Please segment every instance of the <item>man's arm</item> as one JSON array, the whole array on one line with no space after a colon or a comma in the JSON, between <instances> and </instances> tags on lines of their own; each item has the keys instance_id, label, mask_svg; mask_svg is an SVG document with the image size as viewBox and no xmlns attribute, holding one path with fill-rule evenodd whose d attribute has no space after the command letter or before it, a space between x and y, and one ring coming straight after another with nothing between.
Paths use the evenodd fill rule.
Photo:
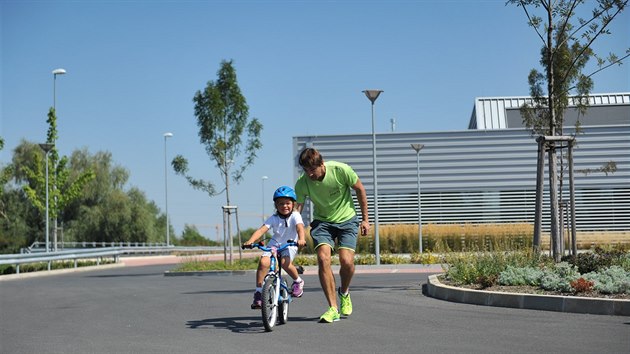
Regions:
<instances>
[{"instance_id":1,"label":"man's arm","mask_svg":"<svg viewBox=\"0 0 630 354\"><path fill-rule=\"evenodd\" d=\"M363 236L367 235L370 229L368 210L367 195L364 187L359 178L357 181L352 187L356 194L359 204L361 212L362 220L360 226L361 235Z\"/></svg>"}]
</instances>

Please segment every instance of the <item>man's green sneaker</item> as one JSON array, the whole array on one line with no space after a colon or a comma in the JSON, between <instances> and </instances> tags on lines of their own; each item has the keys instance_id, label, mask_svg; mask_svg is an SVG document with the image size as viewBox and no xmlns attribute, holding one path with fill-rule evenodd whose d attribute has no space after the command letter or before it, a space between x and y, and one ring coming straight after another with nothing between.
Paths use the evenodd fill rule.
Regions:
<instances>
[{"instance_id":1,"label":"man's green sneaker","mask_svg":"<svg viewBox=\"0 0 630 354\"><path fill-rule=\"evenodd\" d=\"M331 323L335 321L339 321L340 317L339 313L336 308L330 307L320 318L320 322L322 322Z\"/></svg>"},{"instance_id":2,"label":"man's green sneaker","mask_svg":"<svg viewBox=\"0 0 630 354\"><path fill-rule=\"evenodd\" d=\"M347 316L353 313L352 302L349 293L347 295L343 295L340 288L338 288L338 292L340 299L340 311L341 315Z\"/></svg>"}]
</instances>

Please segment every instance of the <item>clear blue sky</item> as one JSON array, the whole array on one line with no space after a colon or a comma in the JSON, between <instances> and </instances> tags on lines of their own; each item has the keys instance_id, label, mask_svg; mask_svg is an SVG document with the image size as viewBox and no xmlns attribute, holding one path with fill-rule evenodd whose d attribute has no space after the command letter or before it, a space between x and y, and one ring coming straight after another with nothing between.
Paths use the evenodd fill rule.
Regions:
<instances>
[{"instance_id":1,"label":"clear blue sky","mask_svg":"<svg viewBox=\"0 0 630 354\"><path fill-rule=\"evenodd\" d=\"M154 1L60 1L0 0L1 30L1 103L0 134L5 140L5 148L0 154L0 164L7 164L21 139L43 143L47 133L46 114L53 101L53 69L65 68L68 75L58 76L56 85L60 154L69 155L76 149L86 148L92 153L110 150L116 163L130 170L129 185L138 187L164 211L164 132L175 134L167 141L168 158L180 153L189 159L191 175L221 184L220 176L199 141L192 97L214 78L222 59L233 59L242 92L250 106L250 114L264 124L263 147L255 164L247 170L242 184L232 187L232 202L239 206L241 228L260 226L263 201L268 214L272 208L271 193L279 185L292 185L292 136L363 133L371 132L370 102L361 91L365 89L384 89L375 106L376 132L390 132L390 118L396 118L396 132L466 130L476 96L528 96L527 76L530 69L538 68L540 41L528 24L522 9L505 5L505 1L405 1L399 0L349 1L196 1L192 0ZM216 226L222 223L221 205L225 205L225 195L210 198L193 188L169 169L169 214L178 236L186 224L196 225L202 234L216 239ZM595 93L630 92L630 62L595 76ZM595 49L605 52L630 47L630 17L628 11L612 27L613 35L604 38ZM264 200L261 177L266 175Z\"/></svg>"}]
</instances>

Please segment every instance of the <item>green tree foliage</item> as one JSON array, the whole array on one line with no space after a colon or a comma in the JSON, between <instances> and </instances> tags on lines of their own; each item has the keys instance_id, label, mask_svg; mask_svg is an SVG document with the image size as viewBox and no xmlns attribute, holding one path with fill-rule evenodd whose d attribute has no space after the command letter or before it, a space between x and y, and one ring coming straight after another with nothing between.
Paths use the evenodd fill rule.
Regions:
<instances>
[{"instance_id":1,"label":"green tree foliage","mask_svg":"<svg viewBox=\"0 0 630 354\"><path fill-rule=\"evenodd\" d=\"M210 240L201 235L198 230L197 227L186 224L183 231L181 240L176 240L176 243L182 246L220 246L220 244L215 241Z\"/></svg>"},{"instance_id":2,"label":"green tree foliage","mask_svg":"<svg viewBox=\"0 0 630 354\"><path fill-rule=\"evenodd\" d=\"M96 177L86 185L81 196L69 207L64 215L69 221L69 238L78 241L119 242L164 242L165 226L165 217L161 216L155 203L147 201L144 193L136 188L131 188L128 192L123 189L129 178L129 174L127 170L113 163L111 153L107 152L100 152L92 156L85 150L74 151L69 161L75 174L80 174L85 170L91 170L95 172Z\"/></svg>"},{"instance_id":3,"label":"green tree foliage","mask_svg":"<svg viewBox=\"0 0 630 354\"><path fill-rule=\"evenodd\" d=\"M14 160L14 166L19 166L19 173L15 177L26 182L23 187L28 199L40 210L45 210L46 188L46 173L45 166L47 157L49 167L48 180L49 212L51 219L56 219L74 199L79 197L84 186L95 177L93 171L89 170L84 171L80 174L73 174L68 167L68 158L64 156L60 158L54 144L57 139L56 118L55 109L51 108L48 115L49 128L47 134L47 144L52 144L53 148L47 155L36 145L26 143L25 148L18 151L24 151L26 156L17 156L21 159L17 165Z\"/></svg>"},{"instance_id":4,"label":"green tree foliage","mask_svg":"<svg viewBox=\"0 0 630 354\"><path fill-rule=\"evenodd\" d=\"M43 227L39 212L31 203L29 203L23 190L19 189L11 189L8 185L14 174L13 164L0 167L0 253L18 253L20 246L34 241L38 231ZM0 136L0 150L4 149L4 141Z\"/></svg>"},{"instance_id":5,"label":"green tree foliage","mask_svg":"<svg viewBox=\"0 0 630 354\"><path fill-rule=\"evenodd\" d=\"M109 242L137 242L164 243L166 217L159 210L155 203L147 200L145 194L137 188L124 189L129 177L129 172L124 168L115 164L109 152L99 152L93 155L84 149L74 151L67 161L68 178L71 180L91 170L95 177L87 182L80 191L78 196L71 201L59 216L64 228L64 241ZM34 206L28 198L22 185L30 182L25 171L26 167L34 170L42 158L42 153L37 145L24 141L15 149L11 165L15 167L12 174L14 185L3 185L3 193L0 197L3 212L7 217L0 217L0 253L17 253L20 248L29 246L35 241L43 241L45 222L44 212Z\"/></svg>"},{"instance_id":6,"label":"green tree foliage","mask_svg":"<svg viewBox=\"0 0 630 354\"><path fill-rule=\"evenodd\" d=\"M213 183L188 176L188 162L183 156L178 155L172 160L172 165L176 173L185 177L194 188L206 191L211 197L226 190L227 205L230 205L229 194L230 175L237 184L242 179L243 173L255 160L257 151L262 147L260 136L262 125L256 118L249 120L249 108L237 82L236 72L231 61L222 61L217 80L208 82L206 88L202 91L197 91L193 99L195 106L194 110L199 128L200 141L205 147L206 151L219 170L225 184L225 188L217 192ZM245 157L240 166L230 173L231 168L243 152ZM243 150L244 136L247 140Z\"/></svg>"},{"instance_id":7,"label":"green tree foliage","mask_svg":"<svg viewBox=\"0 0 630 354\"><path fill-rule=\"evenodd\" d=\"M603 58L593 51L592 45L599 37L611 34L608 28L615 17L625 9L628 1L610 0L597 0L595 8L589 13L590 17L586 18L577 17L578 10L581 5L594 3L581 0L563 0L559 1L539 0L510 0L509 3L522 7L528 19L529 25L533 27L542 43L540 64L543 68L543 72L532 68L528 77L530 92L533 102L525 104L521 110L525 124L536 134L545 135L555 135L562 132L564 113L569 103L569 95L573 96L578 109L581 113L585 112L589 104L588 97L593 87L593 75L613 65L620 65L630 54L630 48L625 49L626 54L620 57L613 53ZM587 64L593 57L597 62L597 69L590 73L584 73ZM542 15L536 15L534 11L542 11Z\"/></svg>"},{"instance_id":8,"label":"green tree foliage","mask_svg":"<svg viewBox=\"0 0 630 354\"><path fill-rule=\"evenodd\" d=\"M84 207L80 210L79 218L72 223L72 238L78 241L115 242L137 242L141 243L148 242L164 242L163 238L157 231L162 228L156 226L157 208L154 203L147 202L144 193L136 188L133 188L127 192L116 190L106 196L102 202L90 208Z\"/></svg>"},{"instance_id":9,"label":"green tree foliage","mask_svg":"<svg viewBox=\"0 0 630 354\"><path fill-rule=\"evenodd\" d=\"M4 193L5 186L10 180L13 173L13 169L11 165L7 166L0 166L0 219L7 218L8 216L5 209L5 206L2 200L2 197ZM0 136L0 151L4 149L4 139Z\"/></svg>"},{"instance_id":10,"label":"green tree foliage","mask_svg":"<svg viewBox=\"0 0 630 354\"><path fill-rule=\"evenodd\" d=\"M32 244L42 233L44 229L44 219L40 212L28 201L24 193L21 189L9 189L0 197L0 201L3 206L3 212L4 216L0 218L0 253L19 253L20 248Z\"/></svg>"}]
</instances>

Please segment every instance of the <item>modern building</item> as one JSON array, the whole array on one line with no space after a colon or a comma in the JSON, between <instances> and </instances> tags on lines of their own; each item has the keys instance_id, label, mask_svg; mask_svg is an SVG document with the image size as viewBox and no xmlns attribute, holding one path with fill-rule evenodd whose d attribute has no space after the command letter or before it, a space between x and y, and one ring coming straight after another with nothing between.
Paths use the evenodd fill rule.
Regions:
<instances>
[{"instance_id":1,"label":"modern building","mask_svg":"<svg viewBox=\"0 0 630 354\"><path fill-rule=\"evenodd\" d=\"M376 133L379 224L418 223L418 178L420 179L421 215L423 224L504 223L534 223L537 158L536 136L522 126L519 108L528 97L498 97L494 98L477 98L467 130L430 132ZM577 145L574 149L574 167L576 198L576 226L578 231L611 230L630 230L630 93L592 95L589 110L580 119L582 127L576 138ZM297 158L302 148L310 146L320 150L325 159L342 161L351 165L359 175L367 191L371 218L374 218L373 207L374 184L372 158L372 134L353 134L348 135L299 136L293 138L295 178L301 173ZM545 186L543 212L543 230L549 231L548 165L545 165ZM565 120L564 135L573 135L577 111L570 105ZM563 168L562 200L569 200L568 163ZM612 173L599 172L600 167L607 163L616 164L616 171ZM418 156L410 144L424 144Z\"/></svg>"}]
</instances>

